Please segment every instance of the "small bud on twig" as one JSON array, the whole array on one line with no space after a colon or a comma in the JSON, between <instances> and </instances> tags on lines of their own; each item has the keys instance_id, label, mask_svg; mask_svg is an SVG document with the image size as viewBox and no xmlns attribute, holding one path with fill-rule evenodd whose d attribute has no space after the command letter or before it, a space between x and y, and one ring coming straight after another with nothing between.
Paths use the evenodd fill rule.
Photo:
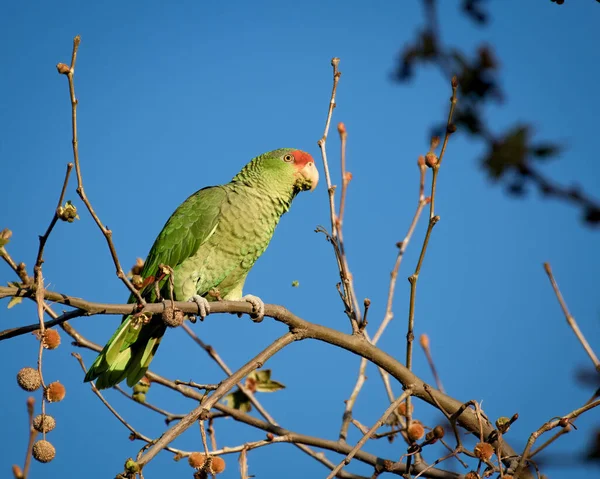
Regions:
<instances>
[{"instance_id":1,"label":"small bud on twig","mask_svg":"<svg viewBox=\"0 0 600 479\"><path fill-rule=\"evenodd\" d=\"M23 473L21 469L18 465L17 466L16 464L12 466L13 477L14 475L15 479L23 479Z\"/></svg>"},{"instance_id":2,"label":"small bud on twig","mask_svg":"<svg viewBox=\"0 0 600 479\"><path fill-rule=\"evenodd\" d=\"M440 142L440 137L438 136L434 136L431 138L430 145L430 149L433 150L434 150L439 146Z\"/></svg>"},{"instance_id":3,"label":"small bud on twig","mask_svg":"<svg viewBox=\"0 0 600 479\"><path fill-rule=\"evenodd\" d=\"M67 65L63 63L58 63L56 66L58 73L66 75L70 73L70 67Z\"/></svg>"},{"instance_id":4,"label":"small bud on twig","mask_svg":"<svg viewBox=\"0 0 600 479\"><path fill-rule=\"evenodd\" d=\"M70 202L72 201L67 201L64 206L58 206L56 213L59 219L71 223L76 219L80 219L77 213L77 208Z\"/></svg>"},{"instance_id":5,"label":"small bud on twig","mask_svg":"<svg viewBox=\"0 0 600 479\"><path fill-rule=\"evenodd\" d=\"M425 156L425 162L428 167L431 168L435 167L438 163L438 158L436 154L434 152L430 151Z\"/></svg>"},{"instance_id":6,"label":"small bud on twig","mask_svg":"<svg viewBox=\"0 0 600 479\"><path fill-rule=\"evenodd\" d=\"M429 339L427 334L421 334L420 338L419 339L420 344L423 349L429 349L429 343L430 345Z\"/></svg>"},{"instance_id":7,"label":"small bud on twig","mask_svg":"<svg viewBox=\"0 0 600 479\"><path fill-rule=\"evenodd\" d=\"M12 231L10 229L6 228L1 231L0 232L0 248L1 248L8 243L12 235Z\"/></svg>"}]
</instances>

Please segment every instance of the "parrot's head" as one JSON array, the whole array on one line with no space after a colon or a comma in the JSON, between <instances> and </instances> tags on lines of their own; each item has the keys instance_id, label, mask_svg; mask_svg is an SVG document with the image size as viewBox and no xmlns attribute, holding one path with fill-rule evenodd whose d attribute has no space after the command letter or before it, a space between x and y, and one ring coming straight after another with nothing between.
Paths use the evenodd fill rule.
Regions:
<instances>
[{"instance_id":1,"label":"parrot's head","mask_svg":"<svg viewBox=\"0 0 600 479\"><path fill-rule=\"evenodd\" d=\"M301 191L314 190L318 183L319 175L315 162L310 154L294 148L283 148L266 153L255 158L243 168L241 172L233 180L253 184L258 184L274 191L288 191L293 196Z\"/></svg>"}]
</instances>

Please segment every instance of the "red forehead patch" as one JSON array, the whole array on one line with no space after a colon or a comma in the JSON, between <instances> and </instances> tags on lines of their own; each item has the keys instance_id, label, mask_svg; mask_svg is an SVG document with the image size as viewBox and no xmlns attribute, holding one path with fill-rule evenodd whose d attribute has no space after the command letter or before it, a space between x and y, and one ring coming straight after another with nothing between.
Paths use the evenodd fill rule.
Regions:
<instances>
[{"instance_id":1,"label":"red forehead patch","mask_svg":"<svg viewBox=\"0 0 600 479\"><path fill-rule=\"evenodd\" d=\"M296 150L292 152L293 156L294 156L296 165L300 167L304 167L306 164L311 162L314 163L314 160L310 154L300 150Z\"/></svg>"}]
</instances>

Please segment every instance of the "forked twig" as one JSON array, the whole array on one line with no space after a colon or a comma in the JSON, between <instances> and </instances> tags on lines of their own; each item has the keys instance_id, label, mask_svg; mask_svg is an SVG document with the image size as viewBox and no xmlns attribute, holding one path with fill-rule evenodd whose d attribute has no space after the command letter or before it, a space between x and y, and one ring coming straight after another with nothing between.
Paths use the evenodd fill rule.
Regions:
<instances>
[{"instance_id":1,"label":"forked twig","mask_svg":"<svg viewBox=\"0 0 600 479\"><path fill-rule=\"evenodd\" d=\"M138 290L134 287L128 279L121 266L112 238L112 231L103 224L95 211L86 195L84 190L78 149L77 120L77 111L78 101L75 94L74 77L77 54L81 39L78 34L74 39L70 66L60 63L57 66L58 72L67 76L70 96L72 115L72 142L74 161L78 185L76 191L92 217L102 232L106 240L114 264L116 269L116 275L125 285L136 299L139 305L143 305L145 302Z\"/></svg>"},{"instance_id":2,"label":"forked twig","mask_svg":"<svg viewBox=\"0 0 600 479\"><path fill-rule=\"evenodd\" d=\"M430 219L416 267L414 273L408 278L410 283L410 293L408 323L408 329L406 337L406 367L412 371L412 358L414 335L414 324L417 283L429 242L432 230L436 223L439 221L440 217L435 215L434 209L437 181L440 166L444 156L449 137L456 130L451 127L454 110L457 102L457 94L458 80L454 76L451 81L452 91L452 95L450 101L451 105L449 111L446 132L439 158L435 155L434 150L439 142L439 139L432 139L430 150L426 157L426 163L432 170L432 181L430 199ZM410 426L411 418L410 396L407 400L406 412L407 422Z\"/></svg>"},{"instance_id":3,"label":"forked twig","mask_svg":"<svg viewBox=\"0 0 600 479\"><path fill-rule=\"evenodd\" d=\"M389 416L394 412L401 402L405 400L412 392L412 391L409 387L387 408L383 414L369 430L363 436L346 456L344 460L338 464L336 468L332 470L326 479L333 479L342 468L346 465L348 465L354 456L380 427L384 424Z\"/></svg>"}]
</instances>

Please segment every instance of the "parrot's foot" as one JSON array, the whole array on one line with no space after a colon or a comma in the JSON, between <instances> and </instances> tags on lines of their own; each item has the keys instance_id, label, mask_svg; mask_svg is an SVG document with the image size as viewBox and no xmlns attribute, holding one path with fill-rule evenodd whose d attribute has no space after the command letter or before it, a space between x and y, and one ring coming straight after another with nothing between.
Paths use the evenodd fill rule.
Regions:
<instances>
[{"instance_id":1,"label":"parrot's foot","mask_svg":"<svg viewBox=\"0 0 600 479\"><path fill-rule=\"evenodd\" d=\"M265 307L264 303L259 297L252 295L245 295L242 300L250 303L253 307L253 311L251 315L250 314L251 319L255 322L260 322L264 319L264 315Z\"/></svg>"},{"instance_id":2,"label":"parrot's foot","mask_svg":"<svg viewBox=\"0 0 600 479\"><path fill-rule=\"evenodd\" d=\"M197 305L198 309L198 315L202 322L209 313L210 315L210 305L207 299L199 295L195 295L188 301L193 302Z\"/></svg>"}]
</instances>

